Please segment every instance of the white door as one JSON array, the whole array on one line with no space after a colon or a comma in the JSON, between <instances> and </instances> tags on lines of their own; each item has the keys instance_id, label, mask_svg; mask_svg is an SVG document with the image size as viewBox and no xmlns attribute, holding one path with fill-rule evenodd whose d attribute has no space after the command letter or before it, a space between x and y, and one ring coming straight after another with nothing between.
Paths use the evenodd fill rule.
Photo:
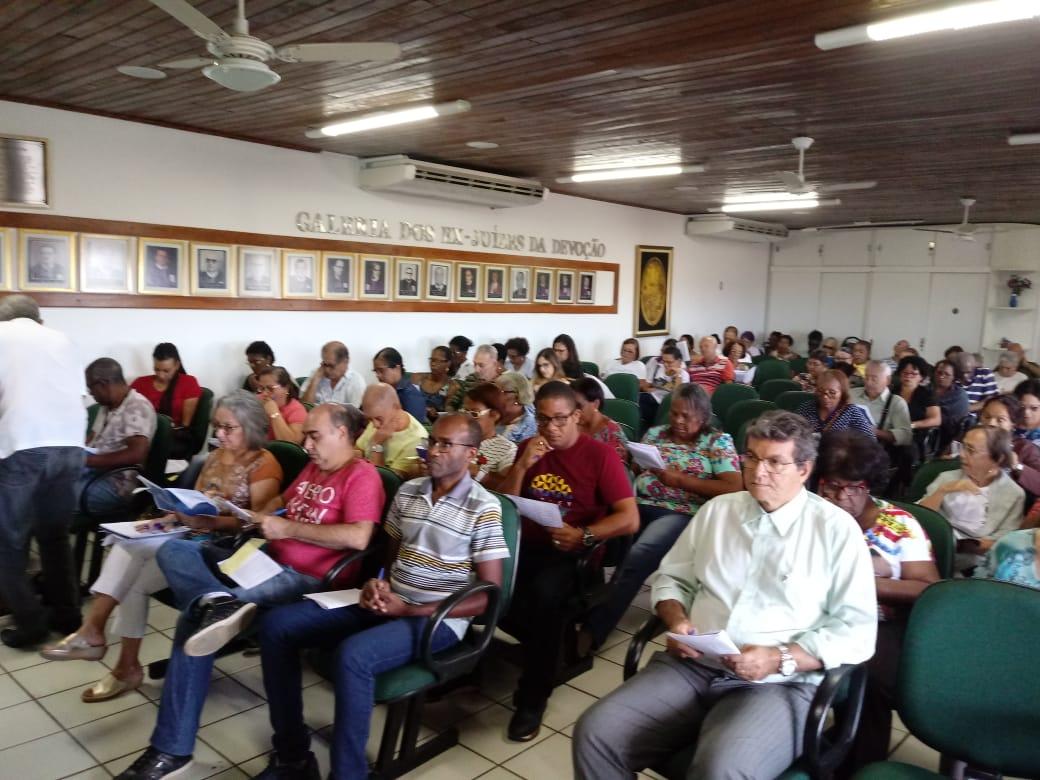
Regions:
<instances>
[{"instance_id":1,"label":"white door","mask_svg":"<svg viewBox=\"0 0 1040 780\"><path fill-rule=\"evenodd\" d=\"M868 283L868 274L863 272L827 272L822 274L822 282L820 288L818 327L825 336L832 336L841 341L849 336L863 337L864 321Z\"/></svg>"},{"instance_id":2,"label":"white door","mask_svg":"<svg viewBox=\"0 0 1040 780\"><path fill-rule=\"evenodd\" d=\"M989 275L985 273L933 273L929 307L928 332L924 355L931 363L939 359L948 347L958 345L969 351L975 352L980 351Z\"/></svg>"},{"instance_id":3,"label":"white door","mask_svg":"<svg viewBox=\"0 0 1040 780\"><path fill-rule=\"evenodd\" d=\"M823 243L823 263L828 266L867 266L871 264L871 231L865 229L848 231L829 231L824 234Z\"/></svg>"},{"instance_id":4,"label":"white door","mask_svg":"<svg viewBox=\"0 0 1040 780\"><path fill-rule=\"evenodd\" d=\"M931 266L935 239L936 234L929 231L916 230L911 228L892 228L875 231L874 242L874 256L876 266Z\"/></svg>"},{"instance_id":5,"label":"white door","mask_svg":"<svg viewBox=\"0 0 1040 780\"><path fill-rule=\"evenodd\" d=\"M927 335L929 312L926 304L930 295L931 279L929 273L898 273L878 270L873 275L867 312L866 336L874 343L873 356L880 359L890 356L892 344L901 339L905 339L914 347L920 349Z\"/></svg>"},{"instance_id":6,"label":"white door","mask_svg":"<svg viewBox=\"0 0 1040 780\"><path fill-rule=\"evenodd\" d=\"M799 234L792 234L792 236L785 241L773 243L772 260L772 266L818 266L822 263L823 241L821 234L817 233Z\"/></svg>"}]
</instances>

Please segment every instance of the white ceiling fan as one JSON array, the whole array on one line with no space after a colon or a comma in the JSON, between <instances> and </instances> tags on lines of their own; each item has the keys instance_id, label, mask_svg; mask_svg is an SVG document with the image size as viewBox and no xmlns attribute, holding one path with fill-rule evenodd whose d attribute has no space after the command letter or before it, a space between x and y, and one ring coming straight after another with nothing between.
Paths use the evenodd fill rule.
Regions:
<instances>
[{"instance_id":1,"label":"white ceiling fan","mask_svg":"<svg viewBox=\"0 0 1040 780\"><path fill-rule=\"evenodd\" d=\"M813 145L814 139L810 137L800 136L792 139L791 143L799 152L799 163L797 172L793 171L781 171L778 175L788 193L794 195L804 195L810 193L825 193L843 191L872 189L877 185L877 181L860 181L830 184L817 184L807 182L804 173L805 152Z\"/></svg>"},{"instance_id":2,"label":"white ceiling fan","mask_svg":"<svg viewBox=\"0 0 1040 780\"><path fill-rule=\"evenodd\" d=\"M159 68L178 70L200 68L206 77L227 88L243 92L252 92L277 84L282 78L266 64L268 60L275 59L287 62L326 62L349 63L363 61L383 62L399 58L402 50L398 44L382 42L340 43L300 43L277 47L249 34L249 25L245 15L244 0L238 0L236 17L229 34L185 0L148 0L153 4L183 24L205 41L210 56L182 59L160 63ZM166 75L160 69L123 66L117 70L127 75L143 78L162 78Z\"/></svg>"},{"instance_id":3,"label":"white ceiling fan","mask_svg":"<svg viewBox=\"0 0 1040 780\"><path fill-rule=\"evenodd\" d=\"M961 197L960 202L963 208L963 215L961 223L951 229L921 228L915 228L913 229L936 233L945 233L953 235L963 240L974 241L978 226L969 222L970 210L976 204L976 199L971 197Z\"/></svg>"}]
</instances>

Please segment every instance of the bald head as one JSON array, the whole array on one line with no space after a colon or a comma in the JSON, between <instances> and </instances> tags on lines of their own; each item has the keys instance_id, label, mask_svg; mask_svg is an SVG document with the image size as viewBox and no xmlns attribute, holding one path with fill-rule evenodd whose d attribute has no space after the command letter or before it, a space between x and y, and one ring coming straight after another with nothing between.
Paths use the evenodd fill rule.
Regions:
<instances>
[{"instance_id":1,"label":"bald head","mask_svg":"<svg viewBox=\"0 0 1040 780\"><path fill-rule=\"evenodd\" d=\"M364 393L362 401L362 411L371 422L375 416L387 416L401 409L400 402L396 391L392 386L382 383L376 383L367 387Z\"/></svg>"},{"instance_id":2,"label":"bald head","mask_svg":"<svg viewBox=\"0 0 1040 780\"><path fill-rule=\"evenodd\" d=\"M344 343L337 341L330 341L323 346L321 352L322 361L321 366L323 375L334 385L346 374L349 368L349 351Z\"/></svg>"}]
</instances>

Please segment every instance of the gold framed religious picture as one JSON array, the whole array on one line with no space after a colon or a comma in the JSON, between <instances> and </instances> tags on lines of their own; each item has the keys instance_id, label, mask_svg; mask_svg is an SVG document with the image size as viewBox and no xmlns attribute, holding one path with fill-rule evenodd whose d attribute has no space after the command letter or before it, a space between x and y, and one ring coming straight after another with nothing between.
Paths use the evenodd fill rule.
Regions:
<instances>
[{"instance_id":1,"label":"gold framed religious picture","mask_svg":"<svg viewBox=\"0 0 1040 780\"><path fill-rule=\"evenodd\" d=\"M534 271L534 286L533 301L540 303L552 303L553 297L553 284L554 270L547 268L536 268Z\"/></svg>"},{"instance_id":2,"label":"gold framed religious picture","mask_svg":"<svg viewBox=\"0 0 1040 780\"><path fill-rule=\"evenodd\" d=\"M138 292L145 294L156 294L177 295L182 294L187 285L185 279L185 268L187 264L187 242L150 238L139 238L138 243Z\"/></svg>"},{"instance_id":3,"label":"gold framed religious picture","mask_svg":"<svg viewBox=\"0 0 1040 780\"><path fill-rule=\"evenodd\" d=\"M282 289L284 298L315 298L317 294L318 253L294 250L282 250Z\"/></svg>"},{"instance_id":4,"label":"gold framed religious picture","mask_svg":"<svg viewBox=\"0 0 1040 780\"><path fill-rule=\"evenodd\" d=\"M479 301L481 290L481 266L477 264L460 263L456 264L457 277L456 284L456 301Z\"/></svg>"},{"instance_id":5,"label":"gold framed religious picture","mask_svg":"<svg viewBox=\"0 0 1040 780\"><path fill-rule=\"evenodd\" d=\"M238 297L278 298L280 291L280 275L278 265L278 250L270 247L238 246Z\"/></svg>"},{"instance_id":6,"label":"gold framed religious picture","mask_svg":"<svg viewBox=\"0 0 1040 780\"><path fill-rule=\"evenodd\" d=\"M92 234L80 234L79 266L80 270L80 291L96 293L132 293L135 267L133 262L135 238L127 236Z\"/></svg>"},{"instance_id":7,"label":"gold framed religious picture","mask_svg":"<svg viewBox=\"0 0 1040 780\"><path fill-rule=\"evenodd\" d=\"M506 299L506 292L505 281L506 275L505 268L500 266L486 266L485 271L484 302L504 302Z\"/></svg>"},{"instance_id":8,"label":"gold framed religious picture","mask_svg":"<svg viewBox=\"0 0 1040 780\"><path fill-rule=\"evenodd\" d=\"M452 301L453 265L451 261L432 260L427 262L427 272L425 298L432 301Z\"/></svg>"},{"instance_id":9,"label":"gold framed religious picture","mask_svg":"<svg viewBox=\"0 0 1040 780\"><path fill-rule=\"evenodd\" d=\"M422 260L417 258L403 257L396 257L395 262L395 291L394 296L395 300L417 300L421 298L422 284Z\"/></svg>"},{"instance_id":10,"label":"gold framed religious picture","mask_svg":"<svg viewBox=\"0 0 1040 780\"><path fill-rule=\"evenodd\" d=\"M383 255L361 255L359 260L361 278L359 282L359 298L366 300L390 300L390 294L391 258Z\"/></svg>"},{"instance_id":11,"label":"gold framed religious picture","mask_svg":"<svg viewBox=\"0 0 1040 780\"><path fill-rule=\"evenodd\" d=\"M574 283L575 275L575 271L565 270L558 270L556 274L555 303L560 304L567 304L574 303L575 299L575 287Z\"/></svg>"},{"instance_id":12,"label":"gold framed religious picture","mask_svg":"<svg viewBox=\"0 0 1040 780\"><path fill-rule=\"evenodd\" d=\"M49 186L48 141L43 138L1 135L0 140L0 206L7 206L39 208L50 208Z\"/></svg>"},{"instance_id":13,"label":"gold framed religious picture","mask_svg":"<svg viewBox=\"0 0 1040 780\"><path fill-rule=\"evenodd\" d=\"M321 297L327 299L352 299L356 298L355 272L357 261L356 255L348 253L334 252L323 252L322 257L322 272Z\"/></svg>"},{"instance_id":14,"label":"gold framed religious picture","mask_svg":"<svg viewBox=\"0 0 1040 780\"><path fill-rule=\"evenodd\" d=\"M19 276L21 289L29 291L74 291L76 287L76 247L75 234L70 232L45 230L28 230L24 229L19 232Z\"/></svg>"},{"instance_id":15,"label":"gold framed religious picture","mask_svg":"<svg viewBox=\"0 0 1040 780\"><path fill-rule=\"evenodd\" d=\"M228 245L212 244L200 244L192 243L191 248L191 262L190 266L191 290L192 295L227 297L232 295L234 277L232 247Z\"/></svg>"},{"instance_id":16,"label":"gold framed religious picture","mask_svg":"<svg viewBox=\"0 0 1040 780\"><path fill-rule=\"evenodd\" d=\"M645 246L636 246L636 267L634 321L634 336L644 336L668 334L669 328L671 271L674 251L673 247Z\"/></svg>"},{"instance_id":17,"label":"gold framed religious picture","mask_svg":"<svg viewBox=\"0 0 1040 780\"><path fill-rule=\"evenodd\" d=\"M531 269L526 267L518 266L510 266L509 271L509 300L512 302L526 302L531 300L530 290Z\"/></svg>"},{"instance_id":18,"label":"gold framed religious picture","mask_svg":"<svg viewBox=\"0 0 1040 780\"><path fill-rule=\"evenodd\" d=\"M14 228L4 228L0 227L0 290L10 290L12 285L11 277L12 273L12 257L14 253L16 236Z\"/></svg>"},{"instance_id":19,"label":"gold framed religious picture","mask_svg":"<svg viewBox=\"0 0 1040 780\"><path fill-rule=\"evenodd\" d=\"M578 272L579 283L578 288L578 303L591 305L595 303L595 290L596 272Z\"/></svg>"}]
</instances>

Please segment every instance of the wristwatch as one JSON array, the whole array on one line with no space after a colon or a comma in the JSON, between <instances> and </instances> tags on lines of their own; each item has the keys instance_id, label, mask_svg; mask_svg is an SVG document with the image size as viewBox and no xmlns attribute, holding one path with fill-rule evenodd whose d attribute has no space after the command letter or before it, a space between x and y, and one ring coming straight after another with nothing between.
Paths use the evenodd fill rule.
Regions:
<instances>
[{"instance_id":1,"label":"wristwatch","mask_svg":"<svg viewBox=\"0 0 1040 780\"><path fill-rule=\"evenodd\" d=\"M381 444L373 444L369 446L370 453L384 454L384 446Z\"/></svg>"},{"instance_id":2,"label":"wristwatch","mask_svg":"<svg viewBox=\"0 0 1040 780\"><path fill-rule=\"evenodd\" d=\"M585 547L592 547L597 543L598 539L588 527L581 527L582 533L583 535L582 542Z\"/></svg>"},{"instance_id":3,"label":"wristwatch","mask_svg":"<svg viewBox=\"0 0 1040 780\"><path fill-rule=\"evenodd\" d=\"M269 415L272 420L277 418L281 416L280 412L276 412Z\"/></svg>"},{"instance_id":4,"label":"wristwatch","mask_svg":"<svg viewBox=\"0 0 1040 780\"><path fill-rule=\"evenodd\" d=\"M779 672L785 677L790 677L796 672L796 662L792 655L788 646L784 644L778 646L780 654Z\"/></svg>"}]
</instances>

